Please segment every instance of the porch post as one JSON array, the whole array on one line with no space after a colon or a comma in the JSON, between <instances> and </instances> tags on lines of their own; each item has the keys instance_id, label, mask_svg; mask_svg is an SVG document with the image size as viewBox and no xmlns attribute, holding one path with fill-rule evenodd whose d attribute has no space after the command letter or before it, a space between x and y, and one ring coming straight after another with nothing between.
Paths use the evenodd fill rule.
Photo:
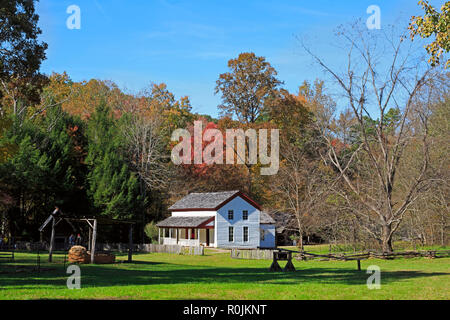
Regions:
<instances>
[{"instance_id":1,"label":"porch post","mask_svg":"<svg viewBox=\"0 0 450 320\"><path fill-rule=\"evenodd\" d=\"M202 229L198 228L197 231L197 236L198 244L200 247L200 230Z\"/></svg>"},{"instance_id":2,"label":"porch post","mask_svg":"<svg viewBox=\"0 0 450 320\"><path fill-rule=\"evenodd\" d=\"M162 228L158 228L158 244L162 244L160 242L160 235L161 231L160 233L161 229Z\"/></svg>"}]
</instances>

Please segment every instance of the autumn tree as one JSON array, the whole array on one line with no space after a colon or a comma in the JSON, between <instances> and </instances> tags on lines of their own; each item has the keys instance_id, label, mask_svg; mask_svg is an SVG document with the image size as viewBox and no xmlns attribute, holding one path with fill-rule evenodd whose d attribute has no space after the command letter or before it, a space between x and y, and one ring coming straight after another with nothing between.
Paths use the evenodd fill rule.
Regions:
<instances>
[{"instance_id":1,"label":"autumn tree","mask_svg":"<svg viewBox=\"0 0 450 320\"><path fill-rule=\"evenodd\" d=\"M175 96L167 87L166 83L155 84L157 83L152 83L149 87L143 90L138 96L138 113L142 114L144 118L148 116L152 117L159 114L161 134L163 136L164 142L168 145L170 144L169 140L172 132L176 129L181 128L186 128L193 120L195 116L191 113L192 107L188 96L184 96L178 99Z\"/></svg>"},{"instance_id":2,"label":"autumn tree","mask_svg":"<svg viewBox=\"0 0 450 320\"><path fill-rule=\"evenodd\" d=\"M64 74L61 76L55 75L52 80L52 88L55 89L54 94L60 95L64 92L65 96L60 97L63 109L71 114L80 116L84 120L89 119L94 112L96 108L104 102L110 107L113 114L118 113L116 117L119 117L118 109L124 99L124 94L119 90L116 84L110 81L105 81L94 79L87 81L77 82L73 82ZM118 99L117 96L121 96L123 99ZM116 100L112 103L113 96Z\"/></svg>"},{"instance_id":3,"label":"autumn tree","mask_svg":"<svg viewBox=\"0 0 450 320\"><path fill-rule=\"evenodd\" d=\"M417 35L423 38L429 38L434 36L434 40L425 47L430 56L429 61L433 67L441 62L444 52L448 53L450 49L450 1L446 1L441 8L441 12L439 12L431 5L430 5L428 0L421 0L417 3L420 4L425 12L424 16L412 16L409 27L411 39L414 39ZM450 64L450 59L445 62L447 68Z\"/></svg>"},{"instance_id":4,"label":"autumn tree","mask_svg":"<svg viewBox=\"0 0 450 320\"><path fill-rule=\"evenodd\" d=\"M221 92L222 103L217 107L221 110L221 114L230 118L235 117L238 121L232 125L240 129L236 134L243 135L249 129L253 130L263 128L267 129L272 126L269 122L265 121L264 113L266 101L278 94L277 89L283 83L276 78L277 74L276 70L266 61L264 57L259 57L252 53L242 53L235 59L229 59L228 64L229 72L221 74L216 82L215 94ZM265 180L259 175L260 163L256 164L245 160L250 158L249 152L249 137L240 136L236 139L244 139L245 143L245 155L241 154L234 148L234 153L235 159L239 159L247 171L246 178L246 185L245 189L249 194L258 199L261 193L258 186L262 182L258 180Z\"/></svg>"},{"instance_id":5,"label":"autumn tree","mask_svg":"<svg viewBox=\"0 0 450 320\"><path fill-rule=\"evenodd\" d=\"M215 93L221 93L222 97L222 103L219 107L223 114L234 115L241 122L247 124L256 122L261 114L264 107L265 100L272 95L277 88L282 82L276 78L277 72L263 57L259 57L252 53L241 53L236 59L232 59L228 61L229 72L221 74L216 82Z\"/></svg>"},{"instance_id":6,"label":"autumn tree","mask_svg":"<svg viewBox=\"0 0 450 320\"><path fill-rule=\"evenodd\" d=\"M280 130L282 144L298 144L306 138L307 130L308 125L312 119L312 112L306 108L306 98L299 93L298 95L292 94L285 89L281 89L266 101L265 106L265 117Z\"/></svg>"},{"instance_id":7,"label":"autumn tree","mask_svg":"<svg viewBox=\"0 0 450 320\"><path fill-rule=\"evenodd\" d=\"M195 120L201 122L203 139L200 150L195 150L194 145L194 127L191 123L186 129L190 132L191 138L189 142L191 149L190 160L191 164L181 164L177 166L171 163L171 170L175 173L172 177L172 184L169 191L172 195L173 200L178 200L179 197L185 195L190 192L209 192L238 189L248 192L247 185L247 173L246 169L235 164L225 164L226 140L221 138L216 140L216 136L207 136L205 133L211 130L218 132L225 138L225 129L233 125L233 121L228 118L219 120L218 124L208 121L204 117L200 117ZM199 164L194 164L194 158L199 156L203 158L207 154L212 159L222 159L223 163L209 163L205 161ZM202 154L195 154L197 151Z\"/></svg>"}]
</instances>

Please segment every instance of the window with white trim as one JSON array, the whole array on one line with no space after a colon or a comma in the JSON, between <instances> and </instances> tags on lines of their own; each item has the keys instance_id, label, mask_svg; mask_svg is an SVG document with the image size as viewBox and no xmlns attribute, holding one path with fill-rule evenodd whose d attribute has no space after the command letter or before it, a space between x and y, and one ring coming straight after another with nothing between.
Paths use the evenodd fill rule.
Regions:
<instances>
[{"instance_id":1,"label":"window with white trim","mask_svg":"<svg viewBox=\"0 0 450 320\"><path fill-rule=\"evenodd\" d=\"M229 229L229 242L233 242L234 240L234 228L230 226Z\"/></svg>"},{"instance_id":2,"label":"window with white trim","mask_svg":"<svg viewBox=\"0 0 450 320\"><path fill-rule=\"evenodd\" d=\"M244 242L248 242L249 238L248 228L249 227L245 226L243 228L243 240Z\"/></svg>"},{"instance_id":3,"label":"window with white trim","mask_svg":"<svg viewBox=\"0 0 450 320\"><path fill-rule=\"evenodd\" d=\"M228 210L228 220L233 220L234 218L234 211L232 210Z\"/></svg>"},{"instance_id":4,"label":"window with white trim","mask_svg":"<svg viewBox=\"0 0 450 320\"><path fill-rule=\"evenodd\" d=\"M247 210L243 210L242 214L243 220L248 220L248 211Z\"/></svg>"}]
</instances>

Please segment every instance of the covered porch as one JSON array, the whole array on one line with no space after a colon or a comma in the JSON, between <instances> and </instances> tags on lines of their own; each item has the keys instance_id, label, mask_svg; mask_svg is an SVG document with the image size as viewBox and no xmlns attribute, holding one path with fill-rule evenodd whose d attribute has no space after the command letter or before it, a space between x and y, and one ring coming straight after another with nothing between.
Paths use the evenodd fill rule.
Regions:
<instances>
[{"instance_id":1,"label":"covered porch","mask_svg":"<svg viewBox=\"0 0 450 320\"><path fill-rule=\"evenodd\" d=\"M158 244L189 246L205 246L210 247L214 246L214 216L202 217L187 217L173 216L164 220L157 224L159 230L158 239Z\"/></svg>"}]
</instances>

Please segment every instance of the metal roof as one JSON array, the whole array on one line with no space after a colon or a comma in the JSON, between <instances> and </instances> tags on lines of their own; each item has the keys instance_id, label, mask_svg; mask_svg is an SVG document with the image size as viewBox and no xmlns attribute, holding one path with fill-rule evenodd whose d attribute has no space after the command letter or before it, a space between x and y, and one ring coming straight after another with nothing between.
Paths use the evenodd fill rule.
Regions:
<instances>
[{"instance_id":1,"label":"metal roof","mask_svg":"<svg viewBox=\"0 0 450 320\"><path fill-rule=\"evenodd\" d=\"M215 216L191 216L193 217L187 216L172 216L158 223L157 224L158 227L189 227L194 228L206 222L210 219L214 217Z\"/></svg>"},{"instance_id":2,"label":"metal roof","mask_svg":"<svg viewBox=\"0 0 450 320\"><path fill-rule=\"evenodd\" d=\"M171 206L168 210L198 209L209 209L213 210L227 200L236 194L241 192L238 190L231 191L218 192L200 193L191 193L181 199Z\"/></svg>"},{"instance_id":3,"label":"metal roof","mask_svg":"<svg viewBox=\"0 0 450 320\"><path fill-rule=\"evenodd\" d=\"M260 214L260 224L275 224L275 220L266 212L265 211L261 211Z\"/></svg>"}]
</instances>

